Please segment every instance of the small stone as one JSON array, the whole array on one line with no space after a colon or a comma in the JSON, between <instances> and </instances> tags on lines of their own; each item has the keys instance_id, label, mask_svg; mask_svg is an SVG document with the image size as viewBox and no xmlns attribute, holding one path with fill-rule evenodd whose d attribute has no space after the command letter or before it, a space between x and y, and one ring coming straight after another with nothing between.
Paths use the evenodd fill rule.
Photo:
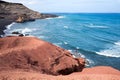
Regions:
<instances>
[{"instance_id":1,"label":"small stone","mask_svg":"<svg viewBox=\"0 0 120 80\"><path fill-rule=\"evenodd\" d=\"M19 34L19 36L23 37L24 35L23 34Z\"/></svg>"}]
</instances>

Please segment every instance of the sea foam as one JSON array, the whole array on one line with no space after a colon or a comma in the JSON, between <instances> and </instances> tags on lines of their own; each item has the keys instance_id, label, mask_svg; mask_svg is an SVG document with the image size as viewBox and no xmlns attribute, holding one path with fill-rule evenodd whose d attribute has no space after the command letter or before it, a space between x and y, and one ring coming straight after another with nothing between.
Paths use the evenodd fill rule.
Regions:
<instances>
[{"instance_id":1,"label":"sea foam","mask_svg":"<svg viewBox=\"0 0 120 80\"><path fill-rule=\"evenodd\" d=\"M45 18L49 20L50 19L58 19L65 18L65 16L57 16L59 17L51 18Z\"/></svg>"},{"instance_id":2,"label":"sea foam","mask_svg":"<svg viewBox=\"0 0 120 80\"><path fill-rule=\"evenodd\" d=\"M69 43L65 42L63 43L66 45Z\"/></svg>"},{"instance_id":3,"label":"sea foam","mask_svg":"<svg viewBox=\"0 0 120 80\"><path fill-rule=\"evenodd\" d=\"M104 26L100 25L90 24L91 25L87 25L87 27L94 28L108 28L108 26Z\"/></svg>"},{"instance_id":4,"label":"sea foam","mask_svg":"<svg viewBox=\"0 0 120 80\"><path fill-rule=\"evenodd\" d=\"M90 67L88 66L94 65L94 61L90 59L88 59L85 55L81 53L76 50L68 50L71 54L72 52L73 57L76 58L81 57L85 59L85 64L86 62L85 66Z\"/></svg>"},{"instance_id":5,"label":"sea foam","mask_svg":"<svg viewBox=\"0 0 120 80\"><path fill-rule=\"evenodd\" d=\"M56 18L65 18L65 16L59 16Z\"/></svg>"},{"instance_id":6,"label":"sea foam","mask_svg":"<svg viewBox=\"0 0 120 80\"><path fill-rule=\"evenodd\" d=\"M21 33L26 34L24 33L31 32L32 32L32 29L26 28L24 28Z\"/></svg>"},{"instance_id":7,"label":"sea foam","mask_svg":"<svg viewBox=\"0 0 120 80\"><path fill-rule=\"evenodd\" d=\"M2 35L2 37L4 37L10 34L9 29L10 31L11 27L16 23L14 22L13 22L5 27L8 28L4 30L5 35Z\"/></svg>"},{"instance_id":8,"label":"sea foam","mask_svg":"<svg viewBox=\"0 0 120 80\"><path fill-rule=\"evenodd\" d=\"M114 45L109 48L105 50L101 50L100 52L96 52L97 54L110 57L118 57L116 58L120 57L120 41L116 42L115 41Z\"/></svg>"},{"instance_id":9,"label":"sea foam","mask_svg":"<svg viewBox=\"0 0 120 80\"><path fill-rule=\"evenodd\" d=\"M36 30L37 29L31 28L22 28L24 29L20 28L22 29L15 29L10 32L19 32L23 34L28 33L29 33Z\"/></svg>"},{"instance_id":10,"label":"sea foam","mask_svg":"<svg viewBox=\"0 0 120 80\"><path fill-rule=\"evenodd\" d=\"M86 64L84 65L88 67L95 64L93 60L89 59L86 59Z\"/></svg>"},{"instance_id":11,"label":"sea foam","mask_svg":"<svg viewBox=\"0 0 120 80\"><path fill-rule=\"evenodd\" d=\"M14 22L9 25L5 27L8 29L9 29L16 23Z\"/></svg>"},{"instance_id":12,"label":"sea foam","mask_svg":"<svg viewBox=\"0 0 120 80\"><path fill-rule=\"evenodd\" d=\"M64 28L68 29L68 26L64 26Z\"/></svg>"}]
</instances>

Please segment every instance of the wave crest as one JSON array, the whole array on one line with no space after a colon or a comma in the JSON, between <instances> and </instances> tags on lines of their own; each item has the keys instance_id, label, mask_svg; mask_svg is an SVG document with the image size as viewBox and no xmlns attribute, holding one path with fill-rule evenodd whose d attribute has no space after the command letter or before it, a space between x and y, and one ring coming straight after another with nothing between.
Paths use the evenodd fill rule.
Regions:
<instances>
[{"instance_id":1,"label":"wave crest","mask_svg":"<svg viewBox=\"0 0 120 80\"><path fill-rule=\"evenodd\" d=\"M91 24L89 25L87 25L87 27L94 28L108 28L108 26L97 25Z\"/></svg>"},{"instance_id":2,"label":"wave crest","mask_svg":"<svg viewBox=\"0 0 120 80\"><path fill-rule=\"evenodd\" d=\"M20 32L24 34L28 32L32 32L32 29L26 28L25 28Z\"/></svg>"},{"instance_id":3,"label":"wave crest","mask_svg":"<svg viewBox=\"0 0 120 80\"><path fill-rule=\"evenodd\" d=\"M120 41L118 42L113 43L116 44L111 47L105 50L101 50L100 52L96 52L97 54L110 57L114 57L119 58L120 56Z\"/></svg>"},{"instance_id":4,"label":"wave crest","mask_svg":"<svg viewBox=\"0 0 120 80\"><path fill-rule=\"evenodd\" d=\"M49 20L50 19L58 19L65 18L65 16L57 16L59 17L51 18L45 18Z\"/></svg>"},{"instance_id":5,"label":"wave crest","mask_svg":"<svg viewBox=\"0 0 120 80\"><path fill-rule=\"evenodd\" d=\"M59 16L56 18L65 18L65 16Z\"/></svg>"}]
</instances>

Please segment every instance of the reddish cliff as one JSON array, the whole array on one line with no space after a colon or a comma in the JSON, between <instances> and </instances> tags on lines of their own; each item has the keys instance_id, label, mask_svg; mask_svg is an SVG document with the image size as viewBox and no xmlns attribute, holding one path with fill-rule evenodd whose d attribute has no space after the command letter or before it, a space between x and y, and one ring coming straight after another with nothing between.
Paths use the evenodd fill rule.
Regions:
<instances>
[{"instance_id":1,"label":"reddish cliff","mask_svg":"<svg viewBox=\"0 0 120 80\"><path fill-rule=\"evenodd\" d=\"M83 67L84 69L84 64L85 64L83 59L81 59L73 58L71 54L68 51L44 41L36 38L34 37L8 37L4 38L0 38L0 70L9 70L20 69L30 71L30 70L35 71L42 73L51 74L55 75L62 74L64 75L69 74L73 72L82 71Z\"/></svg>"}]
</instances>

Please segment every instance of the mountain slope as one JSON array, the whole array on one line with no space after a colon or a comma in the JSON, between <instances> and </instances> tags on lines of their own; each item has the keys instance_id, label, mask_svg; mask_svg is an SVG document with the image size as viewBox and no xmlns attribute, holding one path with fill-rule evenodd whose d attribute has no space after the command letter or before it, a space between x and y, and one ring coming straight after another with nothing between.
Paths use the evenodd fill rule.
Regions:
<instances>
[{"instance_id":1,"label":"mountain slope","mask_svg":"<svg viewBox=\"0 0 120 80\"><path fill-rule=\"evenodd\" d=\"M0 18L3 19L8 19L17 20L20 16L22 18L23 16L24 20L39 19L37 18L41 19L51 17L58 17L55 15L47 14L43 14L32 10L23 5L24 4L18 3L13 3L2 1L0 1Z\"/></svg>"}]
</instances>

